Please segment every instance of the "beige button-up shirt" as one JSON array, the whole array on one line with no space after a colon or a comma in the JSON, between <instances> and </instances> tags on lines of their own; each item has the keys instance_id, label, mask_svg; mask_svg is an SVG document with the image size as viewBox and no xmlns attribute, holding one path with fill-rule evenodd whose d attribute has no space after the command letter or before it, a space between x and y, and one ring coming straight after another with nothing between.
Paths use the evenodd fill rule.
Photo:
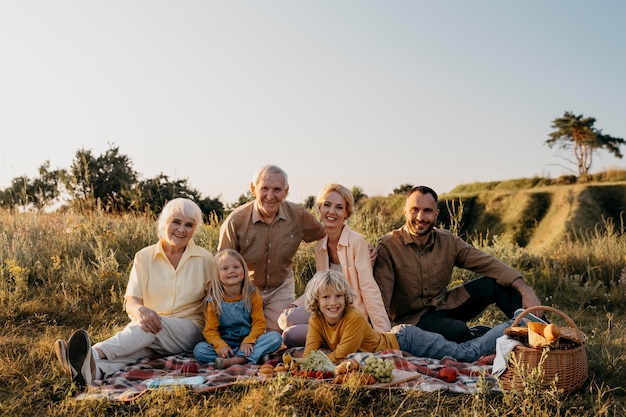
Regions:
<instances>
[{"instance_id":1,"label":"beige button-up shirt","mask_svg":"<svg viewBox=\"0 0 626 417\"><path fill-rule=\"evenodd\" d=\"M204 324L204 308L205 286L208 281L209 265L212 254L205 249L196 245L193 240L190 240L176 269L174 268L168 259L162 247L161 241L155 244L142 249L136 253L127 286L125 298L134 297L142 299L144 305L156 311L159 315L192 320L201 328Z\"/></svg>"},{"instance_id":2,"label":"beige button-up shirt","mask_svg":"<svg viewBox=\"0 0 626 417\"><path fill-rule=\"evenodd\" d=\"M469 298L468 291L461 285L448 290L454 267L463 268L494 279L502 286L508 286L521 276L520 272L492 256L475 248L446 229L434 229L426 246L422 250L415 242L404 225L382 237L377 245L378 255L374 268L374 277L380 288L384 303L392 321L398 323L416 324L424 313L431 307L438 310L458 307Z\"/></svg>"},{"instance_id":3,"label":"beige button-up shirt","mask_svg":"<svg viewBox=\"0 0 626 417\"><path fill-rule=\"evenodd\" d=\"M293 279L292 260L301 242L312 242L325 236L325 226L307 210L299 204L283 201L274 221L269 225L262 221L255 200L237 208L229 215L220 228L220 235L218 250L229 248L237 250L244 258L249 269L251 280L255 287L263 291L279 287L286 279Z\"/></svg>"}]
</instances>

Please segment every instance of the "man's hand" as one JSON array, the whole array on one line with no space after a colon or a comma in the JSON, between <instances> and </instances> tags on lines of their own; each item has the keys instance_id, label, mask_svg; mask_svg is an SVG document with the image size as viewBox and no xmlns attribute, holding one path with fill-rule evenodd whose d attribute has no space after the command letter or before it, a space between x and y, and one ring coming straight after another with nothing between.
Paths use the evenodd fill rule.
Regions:
<instances>
[{"instance_id":1,"label":"man's hand","mask_svg":"<svg viewBox=\"0 0 626 417\"><path fill-rule=\"evenodd\" d=\"M542 305L540 301L536 295L531 287L520 277L510 285L519 292L522 298L522 307L525 309L532 307L538 306ZM535 314L540 317L544 314L542 310L536 310Z\"/></svg>"}]
</instances>

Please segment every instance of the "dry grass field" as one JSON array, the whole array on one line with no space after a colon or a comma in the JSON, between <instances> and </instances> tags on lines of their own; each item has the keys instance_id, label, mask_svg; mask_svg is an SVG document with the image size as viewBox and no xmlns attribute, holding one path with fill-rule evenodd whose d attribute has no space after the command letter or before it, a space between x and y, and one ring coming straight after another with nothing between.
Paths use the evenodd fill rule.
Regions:
<instances>
[{"instance_id":1,"label":"dry grass field","mask_svg":"<svg viewBox=\"0 0 626 417\"><path fill-rule=\"evenodd\" d=\"M581 215L573 206L584 202L585 190L579 193L569 190L552 194L540 220L532 228L545 231L543 241L551 240L550 244L521 246L510 237L526 235L527 243L535 243L538 237L525 231L512 217L499 216L498 224L519 225L499 233L466 233L473 243L519 269L545 303L567 313L588 337L589 378L581 389L566 397L549 386L541 386L529 375L525 389L514 392L482 391L475 395L365 389L358 386L334 386L289 379L275 379L266 384L242 383L224 391L200 395L183 389L165 393L152 392L129 403L117 403L104 400L76 401L72 397L76 390L57 364L53 349L53 342L79 328L88 329L94 340L103 340L121 328L128 321L121 309L121 302L134 252L156 241L153 219L130 215L116 216L72 213L20 214L0 213L0 416L201 416L405 416L626 416L626 391L623 387L626 370L626 235L622 218L600 219L593 226L576 232L575 217ZM361 205L350 223L373 243L398 222L398 202L370 199ZM296 257L297 290L301 292L314 267L311 246L303 245ZM510 213L517 207L544 201L545 197L518 195L507 202L500 196L499 209L494 198L491 212ZM197 242L211 251L216 249L219 221L214 221L202 229ZM489 310L479 321L491 325L502 319L499 312ZM471 203L467 202L457 224L467 231ZM456 270L455 283L470 278L471 274ZM573 200L570 207L564 206L568 193ZM487 196L476 196L473 201L486 201ZM563 218L572 223L563 226Z\"/></svg>"}]
</instances>

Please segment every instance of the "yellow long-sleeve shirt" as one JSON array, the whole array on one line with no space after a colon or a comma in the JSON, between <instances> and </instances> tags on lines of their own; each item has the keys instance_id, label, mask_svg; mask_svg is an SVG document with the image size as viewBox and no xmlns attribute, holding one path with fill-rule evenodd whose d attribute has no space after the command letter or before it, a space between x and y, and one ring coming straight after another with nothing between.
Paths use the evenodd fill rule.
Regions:
<instances>
[{"instance_id":1,"label":"yellow long-sleeve shirt","mask_svg":"<svg viewBox=\"0 0 626 417\"><path fill-rule=\"evenodd\" d=\"M358 352L376 352L386 349L399 349L398 341L394 334L389 332L379 332L373 329L361 312L351 306L348 306L341 320L334 326L329 325L323 317L311 316L309 320L309 324L304 353L305 358L313 349L327 348L332 351L328 356L332 362L338 362L346 358L348 354Z\"/></svg>"},{"instance_id":2,"label":"yellow long-sleeve shirt","mask_svg":"<svg viewBox=\"0 0 626 417\"><path fill-rule=\"evenodd\" d=\"M263 311L263 304L262 297L259 291L255 289L251 294L251 330L249 334L243 338L241 344L254 344L260 335L265 334L266 326L265 317ZM223 347L228 345L224 340L220 332L220 321L215 309L215 302L209 302L206 311L205 324L203 332L205 340L213 346L216 351ZM241 301L242 296L231 299L225 298L223 302L224 303ZM222 323L223 330L230 323Z\"/></svg>"}]
</instances>

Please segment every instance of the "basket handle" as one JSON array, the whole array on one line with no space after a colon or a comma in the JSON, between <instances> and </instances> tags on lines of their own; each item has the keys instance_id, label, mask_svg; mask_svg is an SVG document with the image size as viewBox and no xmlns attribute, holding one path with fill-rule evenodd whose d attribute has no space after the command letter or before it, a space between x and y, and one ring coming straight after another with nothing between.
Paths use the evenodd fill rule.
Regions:
<instances>
[{"instance_id":1,"label":"basket handle","mask_svg":"<svg viewBox=\"0 0 626 417\"><path fill-rule=\"evenodd\" d=\"M559 310L555 308L547 306L535 306L526 309L515 319L511 326L514 327L518 326L520 320L526 315L536 310L550 311L559 315L568 322L573 329L580 331L572 319L566 314Z\"/></svg>"}]
</instances>

